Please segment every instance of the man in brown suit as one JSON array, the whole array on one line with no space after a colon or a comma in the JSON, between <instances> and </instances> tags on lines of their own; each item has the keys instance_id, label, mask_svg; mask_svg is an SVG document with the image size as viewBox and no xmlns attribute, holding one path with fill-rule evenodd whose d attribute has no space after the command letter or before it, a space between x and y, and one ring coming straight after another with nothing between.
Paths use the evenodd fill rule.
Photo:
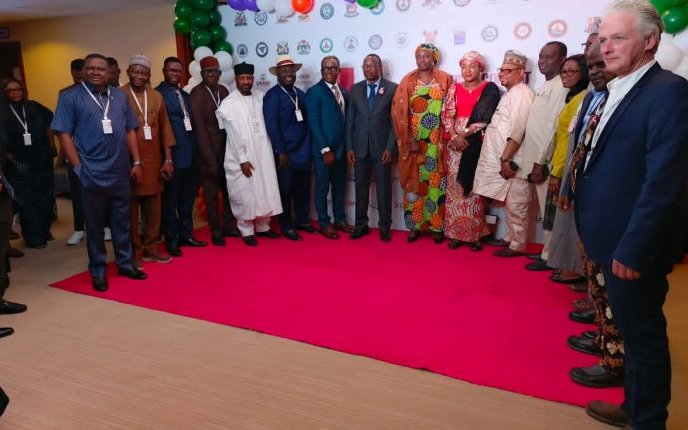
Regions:
<instances>
[{"instance_id":1,"label":"man in brown suit","mask_svg":"<svg viewBox=\"0 0 688 430\"><path fill-rule=\"evenodd\" d=\"M228 96L228 90L218 82L221 72L218 61L215 57L209 56L200 60L202 83L193 88L190 94L190 99L193 116L193 127L196 132L199 154L200 181L203 188L207 211L208 222L210 226L212 243L217 246L225 246L224 236L241 236L235 225L228 198L223 165L226 141L226 132L219 126L215 112L224 98ZM222 223L220 223L220 209L218 203L218 193L222 194Z\"/></svg>"}]
</instances>

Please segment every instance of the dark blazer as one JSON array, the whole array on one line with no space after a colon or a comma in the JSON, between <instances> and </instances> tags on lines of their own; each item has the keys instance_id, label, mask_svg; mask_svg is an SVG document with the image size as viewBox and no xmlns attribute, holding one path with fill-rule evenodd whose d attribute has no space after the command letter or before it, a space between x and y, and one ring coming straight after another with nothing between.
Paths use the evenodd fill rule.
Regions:
<instances>
[{"instance_id":1,"label":"dark blazer","mask_svg":"<svg viewBox=\"0 0 688 430\"><path fill-rule=\"evenodd\" d=\"M306 99L308 114L308 123L312 139L312 145L311 154L315 157L322 157L320 150L328 146L332 150L336 159L340 159L343 155L345 147L345 117L342 113L329 84L322 80L307 90ZM348 105L348 94L345 89L340 86L340 89L345 102L345 113Z\"/></svg>"},{"instance_id":2,"label":"dark blazer","mask_svg":"<svg viewBox=\"0 0 688 430\"><path fill-rule=\"evenodd\" d=\"M688 175L688 81L654 64L621 102L602 131L585 171L582 162L577 175L575 206L577 226L586 250L592 260L603 268L609 268L613 259L641 273L669 273L677 257L674 243L681 240L678 233L682 224L681 215L686 199L686 182Z\"/></svg>"},{"instance_id":3,"label":"dark blazer","mask_svg":"<svg viewBox=\"0 0 688 430\"><path fill-rule=\"evenodd\" d=\"M368 88L368 82L364 80L354 85L351 90L349 104L347 109L346 130L346 151L353 150L357 158L362 158L370 155L373 160L380 160L384 151L389 149L394 156L397 151L396 139L393 124L391 118L391 103L398 84L381 78L377 93L374 97L372 109L369 109L367 100Z\"/></svg>"}]
</instances>

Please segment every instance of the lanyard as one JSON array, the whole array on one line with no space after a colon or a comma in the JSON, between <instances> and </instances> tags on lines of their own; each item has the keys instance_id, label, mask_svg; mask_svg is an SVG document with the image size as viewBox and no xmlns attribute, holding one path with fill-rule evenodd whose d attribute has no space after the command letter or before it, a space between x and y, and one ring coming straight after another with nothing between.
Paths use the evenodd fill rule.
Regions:
<instances>
[{"instance_id":1,"label":"lanyard","mask_svg":"<svg viewBox=\"0 0 688 430\"><path fill-rule=\"evenodd\" d=\"M217 94L217 99L215 96L207 85L206 86L207 91L210 93L212 100L213 98L214 103L218 109L220 106L220 101L221 103L220 96L220 92L218 87Z\"/></svg>"},{"instance_id":2,"label":"lanyard","mask_svg":"<svg viewBox=\"0 0 688 430\"><path fill-rule=\"evenodd\" d=\"M295 96L293 99L292 97L286 89L280 85L280 87L288 96L293 103L294 103L296 111L297 110L299 110L298 101L298 94L295 90Z\"/></svg>"},{"instance_id":3,"label":"lanyard","mask_svg":"<svg viewBox=\"0 0 688 430\"><path fill-rule=\"evenodd\" d=\"M29 134L28 127L28 120L26 120L26 116L25 109L24 105L22 103L22 115L24 119L23 121L16 111L13 106L9 105L14 115L17 119L24 129L25 134Z\"/></svg>"},{"instance_id":4,"label":"lanyard","mask_svg":"<svg viewBox=\"0 0 688 430\"><path fill-rule=\"evenodd\" d=\"M108 85L107 92L107 101L103 109L102 102L102 94L98 93L100 99L100 103L94 95L88 88L82 80L82 85L89 95L98 106L103 112L103 119L106 120L108 119L108 115L110 104L110 89Z\"/></svg>"},{"instance_id":5,"label":"lanyard","mask_svg":"<svg viewBox=\"0 0 688 430\"><path fill-rule=\"evenodd\" d=\"M129 88L131 93L138 108L144 118L144 127L148 127L147 114L148 110L147 95L148 94L144 86L144 110L142 110L140 103L135 93L131 87L131 85Z\"/></svg>"},{"instance_id":6,"label":"lanyard","mask_svg":"<svg viewBox=\"0 0 688 430\"><path fill-rule=\"evenodd\" d=\"M175 91L176 94L182 110L183 112L184 119L188 119L189 117L187 110L185 106L184 100L182 96L180 91L177 88Z\"/></svg>"}]
</instances>

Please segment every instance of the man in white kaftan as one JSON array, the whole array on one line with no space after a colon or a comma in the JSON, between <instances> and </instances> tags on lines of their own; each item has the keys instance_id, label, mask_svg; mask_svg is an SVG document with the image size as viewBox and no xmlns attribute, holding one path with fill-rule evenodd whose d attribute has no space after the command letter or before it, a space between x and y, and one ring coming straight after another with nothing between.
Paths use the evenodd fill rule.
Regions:
<instances>
[{"instance_id":1,"label":"man in white kaftan","mask_svg":"<svg viewBox=\"0 0 688 430\"><path fill-rule=\"evenodd\" d=\"M272 238L280 238L279 234L270 229L270 217L281 213L282 209L272 148L267 134L263 117L263 92L252 90L254 66L249 64L241 63L234 66L237 88L224 99L216 112L219 121L223 123L227 133L227 138L224 165L229 198L234 214L237 219L237 226L245 243L250 246L257 246L256 235Z\"/></svg>"},{"instance_id":2,"label":"man in white kaftan","mask_svg":"<svg viewBox=\"0 0 688 430\"><path fill-rule=\"evenodd\" d=\"M522 81L525 71L526 57L516 51L508 50L499 73L500 82L508 90L500 101L491 121L487 128L476 171L473 191L477 194L505 203L507 233L504 241L499 241L499 245L511 247L497 251L525 252L527 224L512 221L526 218L528 212L530 184L524 179L515 177L523 162L523 155L519 148L524 135L528 116L534 94Z\"/></svg>"}]
</instances>

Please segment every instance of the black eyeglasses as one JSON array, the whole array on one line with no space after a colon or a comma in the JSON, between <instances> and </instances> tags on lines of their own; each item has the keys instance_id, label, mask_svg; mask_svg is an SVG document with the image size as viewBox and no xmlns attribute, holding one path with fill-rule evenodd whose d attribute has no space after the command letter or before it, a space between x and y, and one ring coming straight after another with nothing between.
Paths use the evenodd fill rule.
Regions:
<instances>
[{"instance_id":1,"label":"black eyeglasses","mask_svg":"<svg viewBox=\"0 0 688 430\"><path fill-rule=\"evenodd\" d=\"M521 69L519 68L500 68L498 73L505 73L509 74L514 71L517 70Z\"/></svg>"},{"instance_id":2,"label":"black eyeglasses","mask_svg":"<svg viewBox=\"0 0 688 430\"><path fill-rule=\"evenodd\" d=\"M339 70L339 67L337 66L324 66L326 67L322 67L322 71L327 72L335 72Z\"/></svg>"}]
</instances>

